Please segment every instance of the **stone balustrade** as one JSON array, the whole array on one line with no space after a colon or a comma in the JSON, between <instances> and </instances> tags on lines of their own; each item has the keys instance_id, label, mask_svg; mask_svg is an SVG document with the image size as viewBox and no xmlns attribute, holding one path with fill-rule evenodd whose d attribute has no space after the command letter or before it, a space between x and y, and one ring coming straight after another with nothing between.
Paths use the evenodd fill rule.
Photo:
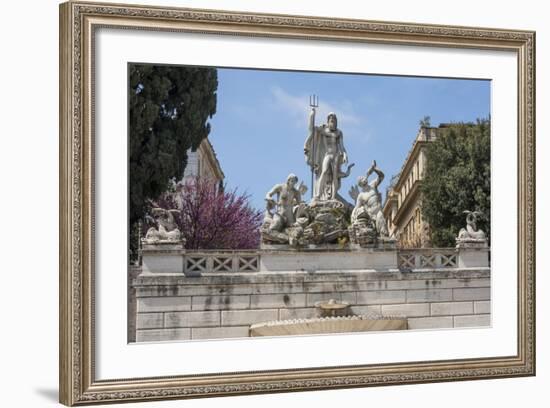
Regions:
<instances>
[{"instance_id":1,"label":"stone balustrade","mask_svg":"<svg viewBox=\"0 0 550 408\"><path fill-rule=\"evenodd\" d=\"M389 271L393 270L416 271L427 269L471 268L489 267L489 247L474 247L403 249L354 249L331 247L298 251L294 249L278 250L187 250L180 248L165 249L161 250L153 246L142 250L143 272L147 274L170 273L183 274L187 276L200 276L206 274L231 273L279 272L305 271L309 272L322 271Z\"/></svg>"},{"instance_id":2,"label":"stone balustrade","mask_svg":"<svg viewBox=\"0 0 550 408\"><path fill-rule=\"evenodd\" d=\"M419 269L429 269L452 268L458 267L459 250L454 248L422 248L420 249L400 249L398 252L398 265L400 269L408 269L412 270Z\"/></svg>"},{"instance_id":3,"label":"stone balustrade","mask_svg":"<svg viewBox=\"0 0 550 408\"><path fill-rule=\"evenodd\" d=\"M186 251L184 258L184 267L183 271L185 274L202 273L229 272L255 272L259 271L260 261L260 255L258 251Z\"/></svg>"}]
</instances>

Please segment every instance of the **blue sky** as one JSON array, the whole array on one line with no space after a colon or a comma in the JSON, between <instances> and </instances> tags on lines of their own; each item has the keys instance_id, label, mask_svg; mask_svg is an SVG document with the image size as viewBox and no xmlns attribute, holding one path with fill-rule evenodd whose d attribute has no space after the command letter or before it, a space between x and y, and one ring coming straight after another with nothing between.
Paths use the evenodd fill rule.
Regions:
<instances>
[{"instance_id":1,"label":"blue sky","mask_svg":"<svg viewBox=\"0 0 550 408\"><path fill-rule=\"evenodd\" d=\"M295 173L309 188L306 198L310 197L310 171L304 160L303 147L308 132L309 94L319 95L319 108L315 124L325 123L327 113L333 111L338 115L338 126L342 131L350 163L356 163L350 176L343 180L340 194L350 200L347 192L360 175L364 174L374 159L387 176L380 189L384 193L391 176L398 173L418 131L419 121L425 116L430 116L432 127L447 122L473 121L490 116L490 81L328 73L231 69L218 69L218 87L217 112L210 121L212 129L209 137L216 151L230 189L236 188L251 195L252 205L263 210L265 194L273 185L284 181L289 173Z\"/></svg>"}]
</instances>

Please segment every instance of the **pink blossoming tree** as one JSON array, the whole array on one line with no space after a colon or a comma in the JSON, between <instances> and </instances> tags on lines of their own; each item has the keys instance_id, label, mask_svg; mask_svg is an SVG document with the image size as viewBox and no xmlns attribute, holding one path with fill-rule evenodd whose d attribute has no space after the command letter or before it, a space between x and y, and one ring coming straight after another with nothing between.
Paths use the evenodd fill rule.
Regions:
<instances>
[{"instance_id":1,"label":"pink blossoming tree","mask_svg":"<svg viewBox=\"0 0 550 408\"><path fill-rule=\"evenodd\" d=\"M232 191L225 191L215 182L205 178L195 177L177 185L175 192L163 194L155 203L156 206L167 209L179 209L180 213L176 215L176 221L181 232L186 241L186 248L191 249L254 249L259 247L260 239L260 228L262 221L262 212L250 207L248 194L238 194L236 189Z\"/></svg>"}]
</instances>

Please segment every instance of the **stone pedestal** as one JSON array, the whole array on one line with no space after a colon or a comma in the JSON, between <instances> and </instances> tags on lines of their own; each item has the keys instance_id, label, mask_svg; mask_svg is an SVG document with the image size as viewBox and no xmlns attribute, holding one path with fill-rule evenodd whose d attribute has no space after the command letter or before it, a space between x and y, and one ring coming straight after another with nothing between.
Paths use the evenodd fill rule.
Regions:
<instances>
[{"instance_id":1,"label":"stone pedestal","mask_svg":"<svg viewBox=\"0 0 550 408\"><path fill-rule=\"evenodd\" d=\"M384 271L397 270L398 266L397 250L381 248L341 248L336 245L325 245L298 250L278 248L272 250L262 249L260 260L260 272L289 272L296 271L313 273L319 271Z\"/></svg>"},{"instance_id":2,"label":"stone pedestal","mask_svg":"<svg viewBox=\"0 0 550 408\"><path fill-rule=\"evenodd\" d=\"M184 270L184 258L185 250L181 242L167 241L160 241L153 244L144 242L142 244L142 274L183 274Z\"/></svg>"},{"instance_id":3,"label":"stone pedestal","mask_svg":"<svg viewBox=\"0 0 550 408\"><path fill-rule=\"evenodd\" d=\"M489 248L486 240L479 240L465 239L463 240L457 239L457 243L456 247L458 250L458 268L474 268L489 267Z\"/></svg>"}]
</instances>

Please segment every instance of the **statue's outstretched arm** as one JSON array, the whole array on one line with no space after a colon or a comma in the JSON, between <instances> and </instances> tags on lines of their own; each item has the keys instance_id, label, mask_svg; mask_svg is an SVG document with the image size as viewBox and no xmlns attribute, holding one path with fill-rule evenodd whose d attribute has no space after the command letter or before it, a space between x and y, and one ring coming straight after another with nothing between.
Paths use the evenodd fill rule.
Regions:
<instances>
[{"instance_id":1,"label":"statue's outstretched arm","mask_svg":"<svg viewBox=\"0 0 550 408\"><path fill-rule=\"evenodd\" d=\"M383 181L385 176L383 172L378 168L375 160L374 159L373 163L367 172L367 178L374 172L377 176L370 185L374 188L377 188L382 182Z\"/></svg>"},{"instance_id":2,"label":"statue's outstretched arm","mask_svg":"<svg viewBox=\"0 0 550 408\"><path fill-rule=\"evenodd\" d=\"M377 175L377 177L374 181L375 185L374 187L378 187L379 183L380 185L384 179L385 175L384 174L381 170L376 167L375 167L374 171Z\"/></svg>"},{"instance_id":3,"label":"statue's outstretched arm","mask_svg":"<svg viewBox=\"0 0 550 408\"><path fill-rule=\"evenodd\" d=\"M316 113L314 108L312 108L309 115L309 123L308 128L310 135L314 132L315 128L315 113Z\"/></svg>"},{"instance_id":4,"label":"statue's outstretched arm","mask_svg":"<svg viewBox=\"0 0 550 408\"><path fill-rule=\"evenodd\" d=\"M277 184L267 193L265 199L268 200L273 200L273 195L278 194L280 193L281 189L282 188L280 184Z\"/></svg>"}]
</instances>

